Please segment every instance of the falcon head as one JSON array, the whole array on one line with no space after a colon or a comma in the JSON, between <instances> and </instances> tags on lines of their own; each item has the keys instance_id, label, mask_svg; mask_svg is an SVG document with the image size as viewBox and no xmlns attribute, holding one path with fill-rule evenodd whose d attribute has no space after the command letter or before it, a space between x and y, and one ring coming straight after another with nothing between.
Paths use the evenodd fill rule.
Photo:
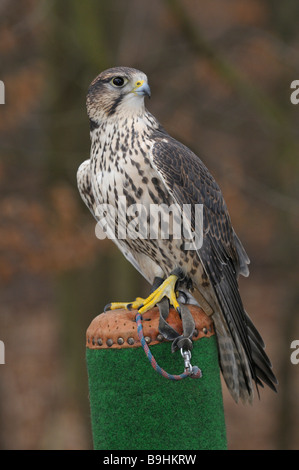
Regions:
<instances>
[{"instance_id":1,"label":"falcon head","mask_svg":"<svg viewBox=\"0 0 299 470\"><path fill-rule=\"evenodd\" d=\"M150 89L148 83L147 76L142 72L133 68L123 67L116 67L104 71L95 78L88 89L87 100L87 111L90 120L98 124L102 121L112 116L117 112L117 114L121 113L125 116L142 113L144 112L144 96L150 97Z\"/></svg>"}]
</instances>

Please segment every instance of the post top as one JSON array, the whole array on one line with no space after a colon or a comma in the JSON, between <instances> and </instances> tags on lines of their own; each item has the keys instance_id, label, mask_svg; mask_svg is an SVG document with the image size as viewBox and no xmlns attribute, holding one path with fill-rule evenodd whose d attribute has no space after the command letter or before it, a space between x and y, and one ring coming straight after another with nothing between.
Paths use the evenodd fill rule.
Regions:
<instances>
[{"instance_id":1,"label":"post top","mask_svg":"<svg viewBox=\"0 0 299 470\"><path fill-rule=\"evenodd\" d=\"M135 319L137 310L126 310L120 309L118 310L113 310L102 313L93 319L86 332L86 347L90 349L115 349L141 347L137 332L137 327ZM147 343L151 346L166 341L159 331L159 318L160 316L158 307L155 307L142 315L143 332ZM209 337L215 334L214 326L211 317L207 316L201 308L193 305L188 305L188 308L195 321L195 330L192 340L195 341L203 337ZM175 309L170 308L169 315L166 321L181 335L183 332L182 321Z\"/></svg>"}]
</instances>

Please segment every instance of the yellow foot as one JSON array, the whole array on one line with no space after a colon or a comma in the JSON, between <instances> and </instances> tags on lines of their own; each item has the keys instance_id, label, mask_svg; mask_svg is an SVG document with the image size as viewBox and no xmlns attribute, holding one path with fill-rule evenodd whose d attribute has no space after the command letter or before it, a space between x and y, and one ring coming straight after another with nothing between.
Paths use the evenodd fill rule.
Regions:
<instances>
[{"instance_id":1,"label":"yellow foot","mask_svg":"<svg viewBox=\"0 0 299 470\"><path fill-rule=\"evenodd\" d=\"M176 297L175 288L178 278L179 277L173 274L168 277L162 284L145 299L138 297L132 302L114 302L109 304L105 307L104 311L117 309L136 309L142 314L146 312L152 308L158 303L165 297L169 298L170 303L176 310L180 312L180 307Z\"/></svg>"},{"instance_id":2,"label":"yellow foot","mask_svg":"<svg viewBox=\"0 0 299 470\"><path fill-rule=\"evenodd\" d=\"M142 297L138 297L132 302L113 302L108 304L104 307L104 311L110 310L123 309L130 310L134 309L138 310L138 309L143 303L145 299L141 298Z\"/></svg>"}]
</instances>

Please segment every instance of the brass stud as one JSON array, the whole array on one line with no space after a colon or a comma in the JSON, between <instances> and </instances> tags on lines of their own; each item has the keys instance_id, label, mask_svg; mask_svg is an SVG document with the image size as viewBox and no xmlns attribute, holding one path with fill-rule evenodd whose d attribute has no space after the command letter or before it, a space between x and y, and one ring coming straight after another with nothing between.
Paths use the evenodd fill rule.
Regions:
<instances>
[{"instance_id":1,"label":"brass stud","mask_svg":"<svg viewBox=\"0 0 299 470\"><path fill-rule=\"evenodd\" d=\"M117 340L117 342L120 346L121 345L124 343L124 339L121 337L120 336Z\"/></svg>"},{"instance_id":2,"label":"brass stud","mask_svg":"<svg viewBox=\"0 0 299 470\"><path fill-rule=\"evenodd\" d=\"M98 338L97 343L99 346L102 346L103 342L101 338Z\"/></svg>"},{"instance_id":3,"label":"brass stud","mask_svg":"<svg viewBox=\"0 0 299 470\"><path fill-rule=\"evenodd\" d=\"M127 343L130 345L133 345L135 343L134 338L130 337L127 339Z\"/></svg>"},{"instance_id":4,"label":"brass stud","mask_svg":"<svg viewBox=\"0 0 299 470\"><path fill-rule=\"evenodd\" d=\"M107 339L106 343L108 347L111 347L113 345L113 341L110 337L109 339Z\"/></svg>"},{"instance_id":5,"label":"brass stud","mask_svg":"<svg viewBox=\"0 0 299 470\"><path fill-rule=\"evenodd\" d=\"M206 327L203 328L203 333L206 334L208 333L208 331Z\"/></svg>"},{"instance_id":6,"label":"brass stud","mask_svg":"<svg viewBox=\"0 0 299 470\"><path fill-rule=\"evenodd\" d=\"M148 345L151 341L151 338L148 336L147 337L146 335L145 340Z\"/></svg>"},{"instance_id":7,"label":"brass stud","mask_svg":"<svg viewBox=\"0 0 299 470\"><path fill-rule=\"evenodd\" d=\"M95 345L95 340L96 339L92 338L92 345Z\"/></svg>"},{"instance_id":8,"label":"brass stud","mask_svg":"<svg viewBox=\"0 0 299 470\"><path fill-rule=\"evenodd\" d=\"M160 342L163 341L164 338L162 334L158 334L157 336L157 340Z\"/></svg>"}]
</instances>

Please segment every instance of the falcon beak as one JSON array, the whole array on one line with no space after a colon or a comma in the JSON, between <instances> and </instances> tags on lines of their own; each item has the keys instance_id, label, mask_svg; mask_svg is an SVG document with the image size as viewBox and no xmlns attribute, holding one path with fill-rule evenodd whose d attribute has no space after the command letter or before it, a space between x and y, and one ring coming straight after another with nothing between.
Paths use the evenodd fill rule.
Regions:
<instances>
[{"instance_id":1,"label":"falcon beak","mask_svg":"<svg viewBox=\"0 0 299 470\"><path fill-rule=\"evenodd\" d=\"M136 81L134 89L132 91L135 95L146 96L151 97L151 93L150 88L147 82L143 80Z\"/></svg>"}]
</instances>

